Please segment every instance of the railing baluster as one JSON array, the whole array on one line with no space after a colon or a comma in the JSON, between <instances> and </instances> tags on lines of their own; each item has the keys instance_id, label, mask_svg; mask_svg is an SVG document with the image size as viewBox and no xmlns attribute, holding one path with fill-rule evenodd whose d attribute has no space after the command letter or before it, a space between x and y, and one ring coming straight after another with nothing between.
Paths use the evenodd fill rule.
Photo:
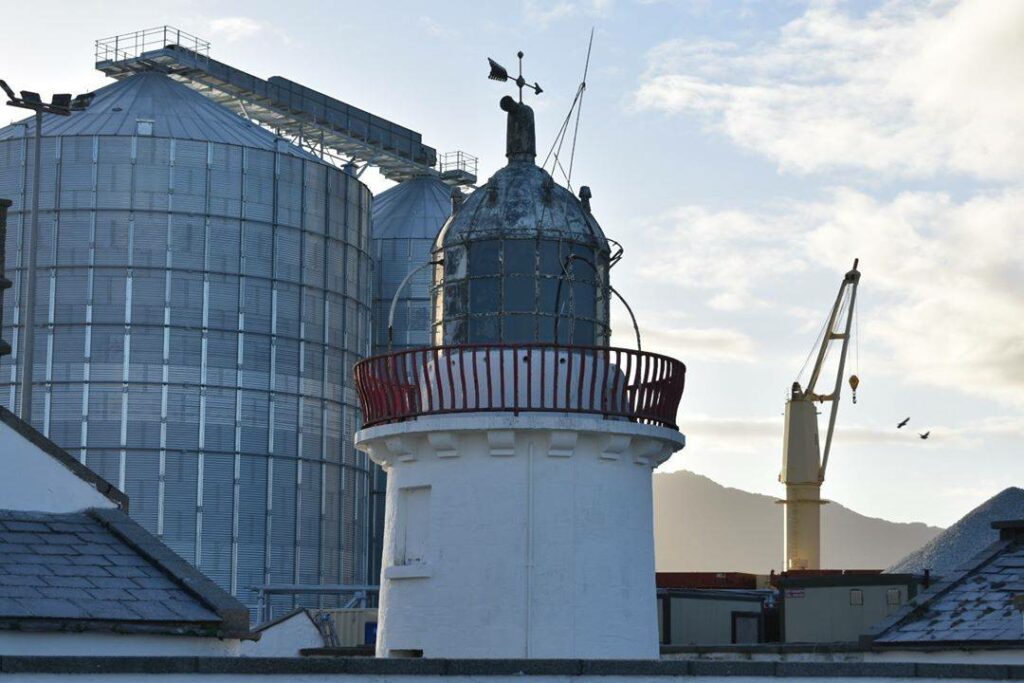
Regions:
<instances>
[{"instance_id":1,"label":"railing baluster","mask_svg":"<svg viewBox=\"0 0 1024 683\"><path fill-rule=\"evenodd\" d=\"M540 368L539 391L539 408L545 408L547 399L546 398L547 393L546 376L546 366L547 348L540 348Z\"/></svg>"},{"instance_id":2,"label":"railing baluster","mask_svg":"<svg viewBox=\"0 0 1024 683\"><path fill-rule=\"evenodd\" d=\"M436 384L435 387L437 395L436 398L437 404L434 411L443 412L445 408L445 395L440 365L443 357L443 350L436 348L432 350L432 365L434 369L435 380Z\"/></svg>"},{"instance_id":3,"label":"railing baluster","mask_svg":"<svg viewBox=\"0 0 1024 683\"><path fill-rule=\"evenodd\" d=\"M427 414L434 411L434 403L433 392L427 370L428 365L427 360L428 349L423 349L416 352L416 382L420 383L420 377L422 377L422 383L427 396L426 409Z\"/></svg>"},{"instance_id":4,"label":"railing baluster","mask_svg":"<svg viewBox=\"0 0 1024 683\"><path fill-rule=\"evenodd\" d=\"M479 410L481 406L480 401L479 370L478 364L479 358L479 348L475 348L472 355L474 406L475 410Z\"/></svg>"},{"instance_id":5,"label":"railing baluster","mask_svg":"<svg viewBox=\"0 0 1024 683\"><path fill-rule=\"evenodd\" d=\"M493 408L494 404L493 385L493 375L491 358L492 354L492 349L489 347L483 347L485 350L485 365L487 385L487 408Z\"/></svg>"},{"instance_id":6,"label":"railing baluster","mask_svg":"<svg viewBox=\"0 0 1024 683\"><path fill-rule=\"evenodd\" d=\"M596 405L595 398L595 389L598 370L600 366L599 355L600 351L595 349L591 349L591 352L593 359L591 371L591 377L590 386L588 407L590 410L594 410Z\"/></svg>"},{"instance_id":7,"label":"railing baluster","mask_svg":"<svg viewBox=\"0 0 1024 683\"><path fill-rule=\"evenodd\" d=\"M532 376L533 378L533 368L532 370L533 360L532 356L533 350L532 346L525 349L526 354L525 358L526 362L526 406L528 410L533 408L532 396L533 390Z\"/></svg>"},{"instance_id":8,"label":"railing baluster","mask_svg":"<svg viewBox=\"0 0 1024 683\"><path fill-rule=\"evenodd\" d=\"M496 347L499 361L500 394L498 402L498 409L500 410L506 408L506 397L505 366L505 355L501 347Z\"/></svg>"},{"instance_id":9,"label":"railing baluster","mask_svg":"<svg viewBox=\"0 0 1024 683\"><path fill-rule=\"evenodd\" d=\"M626 368L625 373L625 386L622 395L622 399L623 405L620 406L620 412L631 416L636 413L634 399L630 396L630 388L633 384L634 376L633 362L634 354L630 351L624 352Z\"/></svg>"},{"instance_id":10,"label":"railing baluster","mask_svg":"<svg viewBox=\"0 0 1024 683\"><path fill-rule=\"evenodd\" d=\"M512 357L513 369L513 388L512 401L513 413L518 415L519 411L519 378L517 353L515 347L507 347ZM502 355L505 355L504 350Z\"/></svg>"},{"instance_id":11,"label":"railing baluster","mask_svg":"<svg viewBox=\"0 0 1024 683\"><path fill-rule=\"evenodd\" d=\"M461 389L461 403L464 410L469 410L467 391L466 374L466 348L459 348L459 370Z\"/></svg>"},{"instance_id":12,"label":"railing baluster","mask_svg":"<svg viewBox=\"0 0 1024 683\"><path fill-rule=\"evenodd\" d=\"M567 412L572 410L570 403L570 387L573 376L573 356L575 355L572 349L567 349L567 358L565 390L565 399L564 408Z\"/></svg>"},{"instance_id":13,"label":"railing baluster","mask_svg":"<svg viewBox=\"0 0 1024 683\"><path fill-rule=\"evenodd\" d=\"M648 391L650 383L650 375L653 364L651 358L638 355L637 360L638 377L637 400L637 412L642 421L646 422L648 417Z\"/></svg>"}]
</instances>

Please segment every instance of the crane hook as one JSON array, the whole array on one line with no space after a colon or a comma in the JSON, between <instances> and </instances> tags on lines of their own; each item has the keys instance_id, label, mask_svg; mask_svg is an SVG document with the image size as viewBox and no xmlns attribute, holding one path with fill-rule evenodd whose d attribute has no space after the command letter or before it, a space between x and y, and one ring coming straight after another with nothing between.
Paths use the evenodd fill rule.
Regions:
<instances>
[{"instance_id":1,"label":"crane hook","mask_svg":"<svg viewBox=\"0 0 1024 683\"><path fill-rule=\"evenodd\" d=\"M857 401L856 395L857 389L859 385L859 377L856 375L851 375L849 378L849 382L852 392L852 401L855 405Z\"/></svg>"}]
</instances>

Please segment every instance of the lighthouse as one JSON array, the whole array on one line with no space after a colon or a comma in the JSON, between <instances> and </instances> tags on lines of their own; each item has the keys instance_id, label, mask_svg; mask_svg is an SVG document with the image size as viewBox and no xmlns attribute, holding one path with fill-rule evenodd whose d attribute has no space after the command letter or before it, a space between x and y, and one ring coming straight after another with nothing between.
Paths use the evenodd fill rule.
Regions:
<instances>
[{"instance_id":1,"label":"lighthouse","mask_svg":"<svg viewBox=\"0 0 1024 683\"><path fill-rule=\"evenodd\" d=\"M652 518L652 470L685 445L675 421L686 370L680 361L651 352L610 347L609 310L614 252L591 211L589 189L575 196L535 163L534 113L528 105L505 96L507 164L460 204L439 233L433 252L433 346L403 350L366 359L355 366L356 383L365 413L355 444L388 472L377 648L380 657L655 659L659 655Z\"/></svg>"}]
</instances>

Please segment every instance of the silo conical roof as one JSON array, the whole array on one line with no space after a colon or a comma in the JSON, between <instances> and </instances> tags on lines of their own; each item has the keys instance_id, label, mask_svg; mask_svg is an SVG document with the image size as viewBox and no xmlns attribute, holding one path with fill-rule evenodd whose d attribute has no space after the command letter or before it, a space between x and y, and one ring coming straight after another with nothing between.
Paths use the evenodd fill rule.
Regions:
<instances>
[{"instance_id":1,"label":"silo conical roof","mask_svg":"<svg viewBox=\"0 0 1024 683\"><path fill-rule=\"evenodd\" d=\"M373 236L378 239L424 239L433 240L451 212L451 188L435 176L419 176L403 182L375 196L373 206Z\"/></svg>"},{"instance_id":2,"label":"silo conical roof","mask_svg":"<svg viewBox=\"0 0 1024 683\"><path fill-rule=\"evenodd\" d=\"M139 121L152 122L151 136L230 144L289 153L306 158L317 158L258 126L248 121L185 85L161 73L143 72L98 89L89 109L66 116L43 114L43 136L133 136L139 134ZM0 140L23 137L31 131L30 118L0 129Z\"/></svg>"}]
</instances>

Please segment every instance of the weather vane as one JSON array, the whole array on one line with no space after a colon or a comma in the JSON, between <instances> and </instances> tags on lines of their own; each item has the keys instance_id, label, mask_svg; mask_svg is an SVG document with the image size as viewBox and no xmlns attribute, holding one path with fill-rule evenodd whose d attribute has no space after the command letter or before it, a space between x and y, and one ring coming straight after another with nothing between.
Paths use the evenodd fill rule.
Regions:
<instances>
[{"instance_id":1,"label":"weather vane","mask_svg":"<svg viewBox=\"0 0 1024 683\"><path fill-rule=\"evenodd\" d=\"M519 61L519 75L513 80L519 89L519 102L522 103L522 93L524 87L532 88L537 95L541 94L543 90L536 82L529 84L522 75L522 61L524 53L520 50L517 54ZM489 79L497 81L506 82L510 79L507 69L496 62L492 59L488 58L490 68Z\"/></svg>"}]
</instances>

